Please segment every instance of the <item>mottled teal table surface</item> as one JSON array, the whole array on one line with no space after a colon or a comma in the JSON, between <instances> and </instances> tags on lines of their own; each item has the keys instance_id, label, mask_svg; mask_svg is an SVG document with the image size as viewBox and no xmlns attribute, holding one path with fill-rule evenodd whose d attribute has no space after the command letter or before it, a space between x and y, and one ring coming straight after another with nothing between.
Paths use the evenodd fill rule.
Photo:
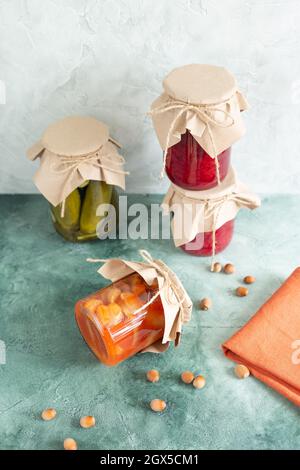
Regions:
<instances>
[{"instance_id":1,"label":"mottled teal table surface","mask_svg":"<svg viewBox=\"0 0 300 470\"><path fill-rule=\"evenodd\" d=\"M300 411L288 401L252 377L241 382L233 375L233 364L222 355L220 344L241 327L300 262L300 197L294 196L264 198L261 209L254 212L243 210L238 215L234 240L229 248L217 258L222 262L233 262L237 268L237 273L231 276L209 273L207 259L191 257L178 250L168 240L104 241L76 245L65 242L52 229L46 201L41 196L1 196L0 201L1 228L0 339L6 344L6 364L0 365L0 449L61 449L64 438L73 436L81 449L300 449ZM124 257L137 260L139 248L147 248L154 257L161 257L179 274L196 306L201 297L211 297L214 307L206 313L194 308L192 321L185 328L181 347L175 352L173 348L162 355L139 355L114 368L107 368L98 362L83 341L75 323L73 312L75 301L107 284L96 272L97 265L85 263L87 257ZM185 368L200 372L207 378L207 386L200 392L180 382L179 375ZM249 296L242 299L235 296L233 291L247 273L256 276L258 282L251 287ZM149 400L158 397L165 399L169 407L163 415L155 415L148 407ZM56 420L45 424L40 418L40 412L47 407L55 407L59 413ZM79 428L79 417L93 414L98 422L95 428L88 430ZM156 367L161 373L161 381L155 385L145 382L145 371ZM132 196L131 198L148 203L162 200L159 196Z\"/></svg>"}]
</instances>

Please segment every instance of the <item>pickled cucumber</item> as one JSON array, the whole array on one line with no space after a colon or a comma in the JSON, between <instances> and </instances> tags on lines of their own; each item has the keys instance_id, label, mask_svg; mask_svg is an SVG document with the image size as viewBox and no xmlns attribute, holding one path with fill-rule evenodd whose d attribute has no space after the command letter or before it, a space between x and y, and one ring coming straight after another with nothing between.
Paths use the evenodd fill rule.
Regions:
<instances>
[{"instance_id":1,"label":"pickled cucumber","mask_svg":"<svg viewBox=\"0 0 300 470\"><path fill-rule=\"evenodd\" d=\"M62 218L61 211L62 204L55 207L51 206L51 210L55 225L67 232L76 232L79 228L80 215L81 205L81 200L80 195L78 189L76 189L65 199L65 204L64 214Z\"/></svg>"},{"instance_id":2,"label":"pickled cucumber","mask_svg":"<svg viewBox=\"0 0 300 470\"><path fill-rule=\"evenodd\" d=\"M96 213L97 209L100 204L107 204L111 203L111 201L113 190L113 186L101 181L90 181L88 186L87 186L81 212L80 221L80 230L82 234L96 234L96 229L97 225L103 217L101 216L97 216Z\"/></svg>"}]
</instances>

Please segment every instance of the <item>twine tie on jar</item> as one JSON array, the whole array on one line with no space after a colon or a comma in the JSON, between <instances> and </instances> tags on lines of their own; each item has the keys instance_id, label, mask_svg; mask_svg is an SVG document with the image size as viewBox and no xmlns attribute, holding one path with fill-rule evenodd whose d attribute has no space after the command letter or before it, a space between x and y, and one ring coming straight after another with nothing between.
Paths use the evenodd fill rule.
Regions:
<instances>
[{"instance_id":1,"label":"twine tie on jar","mask_svg":"<svg viewBox=\"0 0 300 470\"><path fill-rule=\"evenodd\" d=\"M148 251L144 250L139 250L139 253L143 259L161 275L164 279L164 284L162 288L158 293L160 296L161 291L165 290L167 302L171 305L178 305L181 315L183 315L182 306L186 299L186 294L180 282L176 276L163 261L159 260L154 260Z\"/></svg>"},{"instance_id":2,"label":"twine tie on jar","mask_svg":"<svg viewBox=\"0 0 300 470\"><path fill-rule=\"evenodd\" d=\"M191 197L187 196L184 190L176 186L176 192L182 194L185 199L189 199L194 202L195 200L200 203L204 204L204 219L208 219L212 218L212 243L211 266L211 271L213 271L213 267L216 249L216 234L220 213L225 203L231 201L241 206L251 208L252 202L247 197L237 193L226 194L220 197L208 199L209 198Z\"/></svg>"},{"instance_id":3,"label":"twine tie on jar","mask_svg":"<svg viewBox=\"0 0 300 470\"><path fill-rule=\"evenodd\" d=\"M153 259L149 252L145 250L139 250L139 253L146 263L156 271L159 275L163 277L164 281L162 288L158 290L150 300L141 307L134 311L134 316L144 310L150 305L164 292L166 300L169 304L178 306L180 315L184 322L185 319L185 309L191 306L186 293L178 278L168 267L163 261ZM87 258L85 261L95 263L103 263L108 260L103 259L99 259Z\"/></svg>"},{"instance_id":4,"label":"twine tie on jar","mask_svg":"<svg viewBox=\"0 0 300 470\"><path fill-rule=\"evenodd\" d=\"M213 272L214 261L215 257L216 245L216 234L218 221L221 210L223 206L229 199L234 201L233 195L226 195L216 200L206 200L204 206L205 219L210 219L208 218L213 217L212 232L212 245L211 268L211 272Z\"/></svg>"},{"instance_id":5,"label":"twine tie on jar","mask_svg":"<svg viewBox=\"0 0 300 470\"><path fill-rule=\"evenodd\" d=\"M228 194L221 197L217 199L210 199L205 201L205 212L206 210L205 218L213 217L212 232L212 248L211 267L211 271L213 271L214 260L215 256L216 248L216 234L220 212L224 204L229 201L232 201L242 206L247 207L247 206L251 208L251 202L247 198L235 193L231 193L233 194Z\"/></svg>"},{"instance_id":6,"label":"twine tie on jar","mask_svg":"<svg viewBox=\"0 0 300 470\"><path fill-rule=\"evenodd\" d=\"M172 121L167 135L163 159L163 164L160 176L161 180L164 177L167 155L170 143L170 140L176 126L182 115L190 111L198 116L205 125L211 142L213 153L212 157L214 158L216 168L216 172L218 184L220 184L220 177L218 156L216 147L211 126L215 126L224 128L231 127L235 122L233 116L227 111L218 107L218 106L227 102L228 100L210 105L208 104L192 104L177 100L171 100L153 109L148 113L150 116L162 114L169 111L179 110L179 112ZM225 118L225 121L217 120L213 115L214 112L221 112ZM230 122L225 122L228 118Z\"/></svg>"},{"instance_id":7,"label":"twine tie on jar","mask_svg":"<svg viewBox=\"0 0 300 470\"><path fill-rule=\"evenodd\" d=\"M108 154L102 154L98 151L93 153L84 155L76 156L69 156L59 155L60 162L63 166L57 169L53 168L51 170L55 173L61 174L70 172L69 178L78 171L81 164L87 163L97 167L102 170L108 170L108 171L123 175L127 175L130 173L119 168L114 168L110 165L113 163L121 167L125 162L124 158L120 155L114 153ZM61 217L64 218L65 208L65 202L66 200L65 197L61 204Z\"/></svg>"}]
</instances>

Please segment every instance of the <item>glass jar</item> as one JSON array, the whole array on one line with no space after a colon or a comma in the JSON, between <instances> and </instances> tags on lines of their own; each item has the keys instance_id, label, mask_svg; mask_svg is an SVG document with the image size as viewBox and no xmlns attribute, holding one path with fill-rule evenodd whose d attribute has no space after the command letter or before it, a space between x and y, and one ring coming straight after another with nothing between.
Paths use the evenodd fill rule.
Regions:
<instances>
[{"instance_id":1,"label":"glass jar","mask_svg":"<svg viewBox=\"0 0 300 470\"><path fill-rule=\"evenodd\" d=\"M148 303L158 291L158 285L156 280L150 287L139 274L134 273L123 278L77 302L75 308L75 315L78 326L84 339L97 358L107 366L114 366L144 349L162 338L165 324L163 306L159 295L152 303Z\"/></svg>"},{"instance_id":2,"label":"glass jar","mask_svg":"<svg viewBox=\"0 0 300 470\"><path fill-rule=\"evenodd\" d=\"M127 173L123 168L125 163L124 159L118 152L120 145L110 137L108 126L92 117L84 116L69 116L50 125L44 132L40 140L33 145L27 152L28 158L32 160L40 159L40 164L34 176L34 182L39 190L49 202L52 221L57 232L67 240L77 242L95 239L107 234L110 228L115 231L115 225L118 215L118 200L117 187L125 188L125 177ZM102 207L101 215L96 215L99 207L105 204L111 207ZM103 219L103 225L99 225Z\"/></svg>"},{"instance_id":3,"label":"glass jar","mask_svg":"<svg viewBox=\"0 0 300 470\"><path fill-rule=\"evenodd\" d=\"M90 240L98 238L97 233L97 226L106 215L100 216L96 214L98 207L102 204L113 204L117 214L118 206L118 197L115 187L102 181L95 181L91 180L84 183L72 192L66 199L64 203L64 209L62 214L62 203L55 207L50 204L52 221L57 232L69 241L78 242Z\"/></svg>"},{"instance_id":4,"label":"glass jar","mask_svg":"<svg viewBox=\"0 0 300 470\"><path fill-rule=\"evenodd\" d=\"M188 254L199 256L211 256L213 252L213 232L212 231L208 232L200 233L190 242L180 246L181 249ZM223 251L230 243L232 239L234 230L234 219L228 221L216 230L215 235L215 249L214 253L217 254Z\"/></svg>"},{"instance_id":5,"label":"glass jar","mask_svg":"<svg viewBox=\"0 0 300 470\"><path fill-rule=\"evenodd\" d=\"M161 176L166 171L169 178L175 185L188 190L206 190L219 185L226 177L230 164L231 146L245 134L245 127L240 113L249 107L246 100L238 88L236 79L229 71L222 67L205 64L189 64L174 69L163 79L163 93L152 103L150 113L159 142L164 152L163 166Z\"/></svg>"},{"instance_id":6,"label":"glass jar","mask_svg":"<svg viewBox=\"0 0 300 470\"><path fill-rule=\"evenodd\" d=\"M212 188L218 185L218 183L215 159L208 155L208 154L193 137L191 133L187 130L181 137L181 141L169 148L167 153L166 164L166 172L170 180L176 185L185 189L194 190L204 190ZM218 155L220 181L223 181L227 175L230 166L231 146Z\"/></svg>"}]
</instances>

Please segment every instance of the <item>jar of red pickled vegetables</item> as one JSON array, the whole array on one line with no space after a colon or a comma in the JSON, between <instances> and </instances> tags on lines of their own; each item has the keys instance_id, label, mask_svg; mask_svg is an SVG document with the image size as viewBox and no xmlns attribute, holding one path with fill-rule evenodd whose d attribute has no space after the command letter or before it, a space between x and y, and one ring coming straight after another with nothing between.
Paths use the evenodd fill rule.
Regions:
<instances>
[{"instance_id":1,"label":"jar of red pickled vegetables","mask_svg":"<svg viewBox=\"0 0 300 470\"><path fill-rule=\"evenodd\" d=\"M178 342L178 336L181 332L181 325L190 319L192 304L189 298L177 277L161 261L152 259L148 253L143 251L143 256L149 263L134 263L121 260L108 260L99 271L102 275L113 280L112 284L78 301L75 307L75 315L78 326L84 339L99 360L108 366L113 366L141 351L162 352L167 348L170 341Z\"/></svg>"},{"instance_id":2,"label":"jar of red pickled vegetables","mask_svg":"<svg viewBox=\"0 0 300 470\"><path fill-rule=\"evenodd\" d=\"M165 170L169 178L175 185L188 190L206 190L214 187L222 182L227 175L230 166L231 148L232 144L240 138L245 131L241 116L241 111L247 108L246 100L238 90L236 81L233 75L224 68L211 65L193 64L174 69L163 81L164 92L153 104L150 112L159 141L164 151L164 158L162 176Z\"/></svg>"},{"instance_id":3,"label":"jar of red pickled vegetables","mask_svg":"<svg viewBox=\"0 0 300 470\"><path fill-rule=\"evenodd\" d=\"M94 118L88 117L71 116L54 123L46 129L40 141L33 146L28 152L28 157L33 160L39 157L40 165L35 175L34 180L37 187L50 203L51 217L56 231L66 239L75 242L95 239L101 235L101 224L105 219L107 213L106 209L109 205L116 213L118 208L118 199L116 187L125 188L124 158L118 153L119 144L110 137L108 127Z\"/></svg>"},{"instance_id":4,"label":"jar of red pickled vegetables","mask_svg":"<svg viewBox=\"0 0 300 470\"><path fill-rule=\"evenodd\" d=\"M243 207L253 209L260 205L260 199L248 189L245 185L238 181L236 174L231 167L228 174L221 184L217 187L206 191L188 191L174 185L171 186L163 202L163 208L165 213L173 213L172 224L172 229L175 245L184 251L189 254L200 256L212 256L224 250L229 244L232 239L234 231L234 222L239 209Z\"/></svg>"}]
</instances>

